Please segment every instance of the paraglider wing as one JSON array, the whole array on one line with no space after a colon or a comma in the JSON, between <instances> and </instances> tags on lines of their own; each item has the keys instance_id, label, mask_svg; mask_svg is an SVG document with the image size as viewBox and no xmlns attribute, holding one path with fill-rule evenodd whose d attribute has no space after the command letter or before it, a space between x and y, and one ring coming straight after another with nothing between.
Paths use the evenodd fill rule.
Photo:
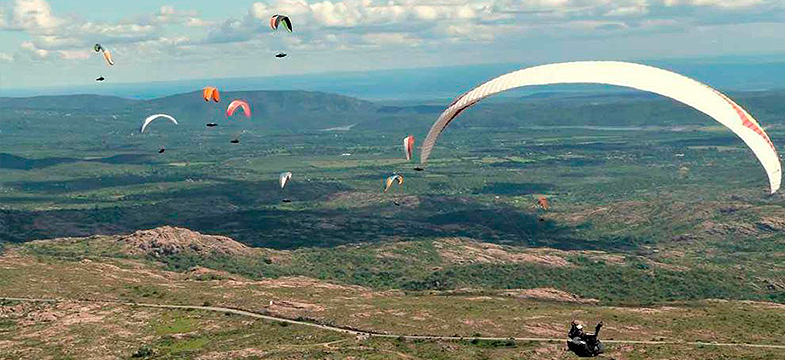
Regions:
<instances>
[{"instance_id":1,"label":"paraglider wing","mask_svg":"<svg viewBox=\"0 0 785 360\"><path fill-rule=\"evenodd\" d=\"M550 206L548 201L547 198L543 197L539 197L538 200L538 205L541 209L546 210L546 211L550 209Z\"/></svg>"},{"instance_id":2,"label":"paraglider wing","mask_svg":"<svg viewBox=\"0 0 785 360\"><path fill-rule=\"evenodd\" d=\"M290 33L293 32L293 28L291 22L291 21L288 16L281 16L279 21Z\"/></svg>"},{"instance_id":3,"label":"paraglider wing","mask_svg":"<svg viewBox=\"0 0 785 360\"><path fill-rule=\"evenodd\" d=\"M113 66L114 64L111 54L109 51L104 49L103 51L103 55L108 65Z\"/></svg>"},{"instance_id":4,"label":"paraglider wing","mask_svg":"<svg viewBox=\"0 0 785 360\"><path fill-rule=\"evenodd\" d=\"M218 102L220 101L220 93L218 89L214 87L208 86L203 89L203 98L207 103L211 100Z\"/></svg>"},{"instance_id":5,"label":"paraglider wing","mask_svg":"<svg viewBox=\"0 0 785 360\"><path fill-rule=\"evenodd\" d=\"M281 189L283 189L288 182L291 178L292 177L292 173L290 172L284 172L280 174L279 181Z\"/></svg>"},{"instance_id":6,"label":"paraglider wing","mask_svg":"<svg viewBox=\"0 0 785 360\"><path fill-rule=\"evenodd\" d=\"M407 161L411 160L414 146L415 138L411 135L410 135L405 138L404 139L404 150L406 157Z\"/></svg>"},{"instance_id":7,"label":"paraglider wing","mask_svg":"<svg viewBox=\"0 0 785 360\"><path fill-rule=\"evenodd\" d=\"M400 175L395 175L388 177L385 181L385 187L382 191L386 193L392 185L396 182L400 185L403 183L403 177Z\"/></svg>"},{"instance_id":8,"label":"paraglider wing","mask_svg":"<svg viewBox=\"0 0 785 360\"><path fill-rule=\"evenodd\" d=\"M589 83L622 86L655 93L676 100L702 112L727 127L743 140L751 149L765 169L769 179L771 194L780 188L782 174L781 165L776 149L768 136L758 123L742 108L726 96L706 85L681 75L665 70L640 64L610 61L583 61L551 64L528 68L512 72L493 79L473 89L457 98L440 116L432 126L422 146L420 163L425 164L438 137L455 118L463 111L486 97L514 88L536 85Z\"/></svg>"},{"instance_id":9,"label":"paraglider wing","mask_svg":"<svg viewBox=\"0 0 785 360\"><path fill-rule=\"evenodd\" d=\"M245 101L239 100L233 100L229 105L226 112L227 116L228 117L232 117L235 111L238 107L242 107L244 114L247 118L251 118L251 110L249 105Z\"/></svg>"},{"instance_id":10,"label":"paraglider wing","mask_svg":"<svg viewBox=\"0 0 785 360\"><path fill-rule=\"evenodd\" d=\"M288 16L276 14L271 17L270 22L270 26L272 30L277 30L280 24L283 24L284 28L286 28L288 32L292 33L293 29L292 26L291 21L288 17Z\"/></svg>"},{"instance_id":11,"label":"paraglider wing","mask_svg":"<svg viewBox=\"0 0 785 360\"><path fill-rule=\"evenodd\" d=\"M142 127L141 125L140 133L143 133L148 125L149 124L153 121L160 118L164 118L169 120L175 124L176 126L178 123L175 118L169 115L163 114L156 114L154 115L148 116L144 121Z\"/></svg>"}]
</instances>

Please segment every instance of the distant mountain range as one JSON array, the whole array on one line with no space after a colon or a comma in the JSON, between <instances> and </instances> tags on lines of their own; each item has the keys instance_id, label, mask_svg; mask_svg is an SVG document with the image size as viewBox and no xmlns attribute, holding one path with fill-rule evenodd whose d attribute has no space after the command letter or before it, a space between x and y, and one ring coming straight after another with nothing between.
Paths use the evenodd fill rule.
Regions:
<instances>
[{"instance_id":1,"label":"distant mountain range","mask_svg":"<svg viewBox=\"0 0 785 360\"><path fill-rule=\"evenodd\" d=\"M96 83L93 78L85 79L85 84L65 87L14 89L2 88L2 96L59 95L63 94L86 93L117 96L128 98L149 99L192 91L210 85L229 91L248 91L262 89L315 91L340 94L368 100L433 100L450 99L484 81L510 71L538 64L522 63L506 63L408 69L399 69L359 72L340 72L262 77L245 77L135 83L113 83L111 78L107 78L106 82ZM780 60L767 62L738 59L710 59L706 60L675 60L639 61L643 63L668 69L699 80L723 91L737 91L785 89L785 62ZM587 87L573 86L569 87L548 87L545 91L583 91ZM544 91L535 87L504 96L517 96Z\"/></svg>"},{"instance_id":2,"label":"distant mountain range","mask_svg":"<svg viewBox=\"0 0 785 360\"><path fill-rule=\"evenodd\" d=\"M55 126L87 124L92 127L105 126L122 132L135 130L145 116L157 113L168 113L181 121L180 128L185 130L199 128L210 122L227 125L240 124L247 129L263 132L304 132L324 130L343 131L388 131L424 133L450 100L415 102L372 102L342 95L309 91L222 91L222 101L218 103L203 101L199 90L148 100L134 100L111 96L89 95L42 96L23 98L0 98L3 117L0 128L3 133L51 124ZM517 97L496 97L481 103L467 112L452 126L456 128L473 127L570 126L634 126L712 124L708 117L674 101L651 94L618 90L594 92L583 91L532 93ZM765 125L782 122L785 111L785 91L731 92L733 97ZM232 99L243 99L252 106L253 117L249 120L238 114L227 120L225 113L226 106Z\"/></svg>"}]
</instances>

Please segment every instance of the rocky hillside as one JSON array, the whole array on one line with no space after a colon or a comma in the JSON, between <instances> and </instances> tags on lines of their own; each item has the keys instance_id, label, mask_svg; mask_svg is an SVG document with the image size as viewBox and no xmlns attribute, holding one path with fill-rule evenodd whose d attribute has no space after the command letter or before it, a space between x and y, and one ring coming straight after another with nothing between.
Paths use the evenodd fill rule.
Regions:
<instances>
[{"instance_id":1,"label":"rocky hillside","mask_svg":"<svg viewBox=\"0 0 785 360\"><path fill-rule=\"evenodd\" d=\"M151 255L157 257L174 255L184 253L191 253L202 255L218 254L223 255L240 255L244 256L256 254L258 251L227 237L221 236L206 235L187 229L167 226L147 230L140 230L128 235L121 236L117 239L129 253Z\"/></svg>"}]
</instances>

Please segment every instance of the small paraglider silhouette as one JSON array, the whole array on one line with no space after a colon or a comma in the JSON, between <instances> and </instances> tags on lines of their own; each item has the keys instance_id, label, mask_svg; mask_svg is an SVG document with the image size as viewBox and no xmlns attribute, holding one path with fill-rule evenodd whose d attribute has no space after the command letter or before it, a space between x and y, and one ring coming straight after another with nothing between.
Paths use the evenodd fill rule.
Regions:
<instances>
[{"instance_id":1,"label":"small paraglider silhouette","mask_svg":"<svg viewBox=\"0 0 785 360\"><path fill-rule=\"evenodd\" d=\"M412 170L418 171L422 171L425 169L421 167L416 167Z\"/></svg>"},{"instance_id":2,"label":"small paraglider silhouette","mask_svg":"<svg viewBox=\"0 0 785 360\"><path fill-rule=\"evenodd\" d=\"M292 177L292 173L290 172L282 172L279 177L279 183L281 190L282 192L287 184L288 184ZM287 203L291 202L291 199L287 198L283 198L282 202Z\"/></svg>"},{"instance_id":3,"label":"small paraglider silhouette","mask_svg":"<svg viewBox=\"0 0 785 360\"><path fill-rule=\"evenodd\" d=\"M240 143L240 140L242 136L245 132L245 130L243 130L243 131L237 134L236 135L230 142L234 144Z\"/></svg>"},{"instance_id":4,"label":"small paraglider silhouette","mask_svg":"<svg viewBox=\"0 0 785 360\"><path fill-rule=\"evenodd\" d=\"M285 53L279 53L274 56L277 58L283 58L287 56L287 54Z\"/></svg>"},{"instance_id":5,"label":"small paraglider silhouette","mask_svg":"<svg viewBox=\"0 0 785 360\"><path fill-rule=\"evenodd\" d=\"M165 148L162 147L158 152L160 154L165 152Z\"/></svg>"},{"instance_id":6,"label":"small paraglider silhouette","mask_svg":"<svg viewBox=\"0 0 785 360\"><path fill-rule=\"evenodd\" d=\"M218 125L215 123L207 123L206 126L209 127L214 127Z\"/></svg>"},{"instance_id":7,"label":"small paraglider silhouette","mask_svg":"<svg viewBox=\"0 0 785 360\"><path fill-rule=\"evenodd\" d=\"M96 77L96 81L101 82L105 80L106 79L102 76L101 76L97 78Z\"/></svg>"}]
</instances>

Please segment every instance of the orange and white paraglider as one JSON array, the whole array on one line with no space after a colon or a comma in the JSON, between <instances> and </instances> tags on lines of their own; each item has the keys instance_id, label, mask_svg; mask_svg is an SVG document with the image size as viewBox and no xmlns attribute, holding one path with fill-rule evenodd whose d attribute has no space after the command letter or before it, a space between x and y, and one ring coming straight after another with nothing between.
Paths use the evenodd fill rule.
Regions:
<instances>
[{"instance_id":1,"label":"orange and white paraglider","mask_svg":"<svg viewBox=\"0 0 785 360\"><path fill-rule=\"evenodd\" d=\"M398 174L388 177L385 181L385 186L383 190L384 193L388 192L388 191L394 183L396 183L400 186L403 182L403 176L402 176Z\"/></svg>"},{"instance_id":2,"label":"orange and white paraglider","mask_svg":"<svg viewBox=\"0 0 785 360\"><path fill-rule=\"evenodd\" d=\"M101 44L95 44L93 49L96 53L101 52L107 64L111 66L114 65L114 62L110 52L104 48Z\"/></svg>"}]
</instances>

